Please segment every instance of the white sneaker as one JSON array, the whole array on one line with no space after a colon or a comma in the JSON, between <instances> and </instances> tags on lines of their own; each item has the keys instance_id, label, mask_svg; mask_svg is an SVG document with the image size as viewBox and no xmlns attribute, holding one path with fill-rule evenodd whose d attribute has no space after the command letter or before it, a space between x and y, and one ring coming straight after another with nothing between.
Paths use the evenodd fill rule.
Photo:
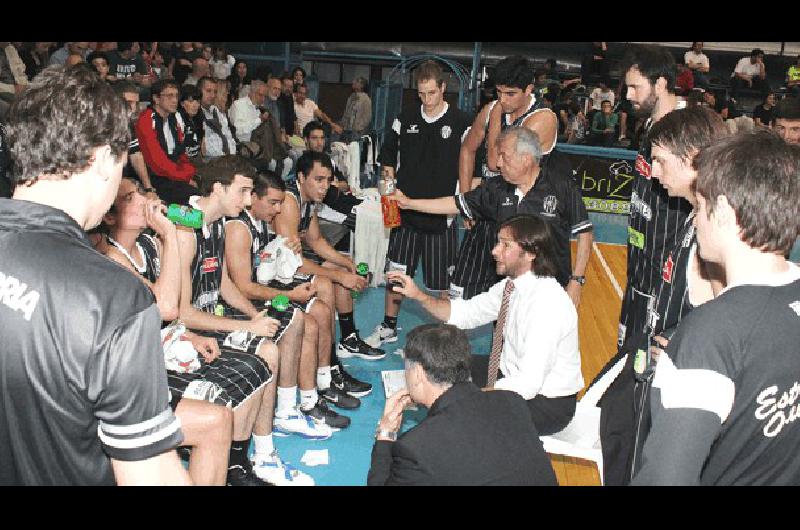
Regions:
<instances>
[{"instance_id":1,"label":"white sneaker","mask_svg":"<svg viewBox=\"0 0 800 530\"><path fill-rule=\"evenodd\" d=\"M303 413L298 407L294 407L291 413L283 415L276 411L273 422L273 433L278 436L287 436L290 434L296 434L306 439L319 440L324 440L330 438L333 432L330 426L321 421Z\"/></svg>"},{"instance_id":2,"label":"white sneaker","mask_svg":"<svg viewBox=\"0 0 800 530\"><path fill-rule=\"evenodd\" d=\"M363 341L373 348L379 348L382 344L395 342L398 340L397 331L384 326L382 321L375 329L372 334L365 338Z\"/></svg>"},{"instance_id":3,"label":"white sneaker","mask_svg":"<svg viewBox=\"0 0 800 530\"><path fill-rule=\"evenodd\" d=\"M273 451L269 457L265 459L260 458L257 454L253 464L253 469L257 477L276 486L315 486L314 479L307 474L282 461L277 451Z\"/></svg>"}]
</instances>

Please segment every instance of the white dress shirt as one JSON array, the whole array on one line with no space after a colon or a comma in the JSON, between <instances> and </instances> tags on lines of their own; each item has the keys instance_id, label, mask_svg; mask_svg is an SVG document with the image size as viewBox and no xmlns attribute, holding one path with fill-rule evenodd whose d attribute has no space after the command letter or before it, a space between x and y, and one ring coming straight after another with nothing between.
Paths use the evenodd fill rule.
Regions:
<instances>
[{"instance_id":1,"label":"white dress shirt","mask_svg":"<svg viewBox=\"0 0 800 530\"><path fill-rule=\"evenodd\" d=\"M551 398L569 396L579 392L584 386L578 341L577 313L574 305L564 289L551 277L538 277L530 271L513 280L515 287L510 296L499 367L505 377L497 381L494 388L514 391L528 401L539 395ZM463 329L469 329L492 322L497 319L507 278L494 285L486 292L467 300L452 300L450 318L447 323Z\"/></svg>"},{"instance_id":2,"label":"white dress shirt","mask_svg":"<svg viewBox=\"0 0 800 530\"><path fill-rule=\"evenodd\" d=\"M238 99L232 104L228 112L228 116L235 129L235 134L240 142L249 142L253 131L261 124L261 113L249 97L245 96Z\"/></svg>"},{"instance_id":3,"label":"white dress shirt","mask_svg":"<svg viewBox=\"0 0 800 530\"><path fill-rule=\"evenodd\" d=\"M226 115L213 104L208 109L200 108L207 120L212 119L215 112L219 120L221 131L228 143L230 154L236 154L236 144L230 129ZM216 133L209 125L204 126L204 136L206 151L206 156L211 158L225 155L223 142L221 136Z\"/></svg>"}]
</instances>

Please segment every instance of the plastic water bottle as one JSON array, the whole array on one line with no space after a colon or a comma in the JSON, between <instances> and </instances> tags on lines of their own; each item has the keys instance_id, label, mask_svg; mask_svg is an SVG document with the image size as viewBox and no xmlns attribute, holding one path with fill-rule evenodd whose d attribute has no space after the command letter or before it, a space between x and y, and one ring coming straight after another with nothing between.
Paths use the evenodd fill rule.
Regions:
<instances>
[{"instance_id":1,"label":"plastic water bottle","mask_svg":"<svg viewBox=\"0 0 800 530\"><path fill-rule=\"evenodd\" d=\"M360 262L356 267L356 273L360 276L365 277L369 283L370 280L370 273L368 263ZM361 294L359 291L351 290L351 297L356 300Z\"/></svg>"},{"instance_id":2,"label":"plastic water bottle","mask_svg":"<svg viewBox=\"0 0 800 530\"><path fill-rule=\"evenodd\" d=\"M289 298L285 295L277 295L269 302L269 306L267 310L267 316L277 320L281 320L282 313L286 312L289 308L290 303Z\"/></svg>"},{"instance_id":3,"label":"plastic water bottle","mask_svg":"<svg viewBox=\"0 0 800 530\"><path fill-rule=\"evenodd\" d=\"M203 224L203 212L186 205L170 204L167 213L167 217L173 224L189 227L195 229L201 228Z\"/></svg>"},{"instance_id":4,"label":"plastic water bottle","mask_svg":"<svg viewBox=\"0 0 800 530\"><path fill-rule=\"evenodd\" d=\"M394 228L400 226L401 220L399 208L396 201L390 198L389 195L393 194L396 188L395 181L391 177L386 176L378 181L378 188L381 199L381 204L384 226L388 228Z\"/></svg>"}]
</instances>

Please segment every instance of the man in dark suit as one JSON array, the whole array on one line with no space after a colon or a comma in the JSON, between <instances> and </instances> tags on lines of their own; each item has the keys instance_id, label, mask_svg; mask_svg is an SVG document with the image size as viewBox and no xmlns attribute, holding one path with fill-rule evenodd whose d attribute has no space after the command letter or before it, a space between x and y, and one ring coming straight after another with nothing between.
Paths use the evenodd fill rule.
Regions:
<instances>
[{"instance_id":1,"label":"man in dark suit","mask_svg":"<svg viewBox=\"0 0 800 530\"><path fill-rule=\"evenodd\" d=\"M454 326L443 324L426 324L416 328L409 333L405 351L405 372L407 388L387 399L384 414L378 425L367 485L557 485L554 472L541 444L525 400L515 392L500 390L483 392L470 381L470 346L466 334ZM417 426L397 438L403 410L412 401L429 408L429 415Z\"/></svg>"}]
</instances>

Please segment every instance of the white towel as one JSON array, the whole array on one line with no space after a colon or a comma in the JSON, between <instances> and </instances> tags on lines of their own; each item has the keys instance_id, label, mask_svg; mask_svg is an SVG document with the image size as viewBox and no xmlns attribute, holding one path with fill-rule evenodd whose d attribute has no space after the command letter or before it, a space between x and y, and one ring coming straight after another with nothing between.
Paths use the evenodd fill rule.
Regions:
<instances>
[{"instance_id":1,"label":"white towel","mask_svg":"<svg viewBox=\"0 0 800 530\"><path fill-rule=\"evenodd\" d=\"M375 287L385 283L384 270L388 248L390 229L384 227L379 194L375 188L363 189L360 197L364 201L356 207L356 222L353 258L355 263L366 262L372 274L372 281L370 286Z\"/></svg>"},{"instance_id":2,"label":"white towel","mask_svg":"<svg viewBox=\"0 0 800 530\"><path fill-rule=\"evenodd\" d=\"M295 273L302 264L302 258L294 253L285 246L286 239L283 235L277 235L267 246L262 253L260 262L257 269L257 281L262 284L267 284L274 279L284 284L288 284L292 282Z\"/></svg>"}]
</instances>

